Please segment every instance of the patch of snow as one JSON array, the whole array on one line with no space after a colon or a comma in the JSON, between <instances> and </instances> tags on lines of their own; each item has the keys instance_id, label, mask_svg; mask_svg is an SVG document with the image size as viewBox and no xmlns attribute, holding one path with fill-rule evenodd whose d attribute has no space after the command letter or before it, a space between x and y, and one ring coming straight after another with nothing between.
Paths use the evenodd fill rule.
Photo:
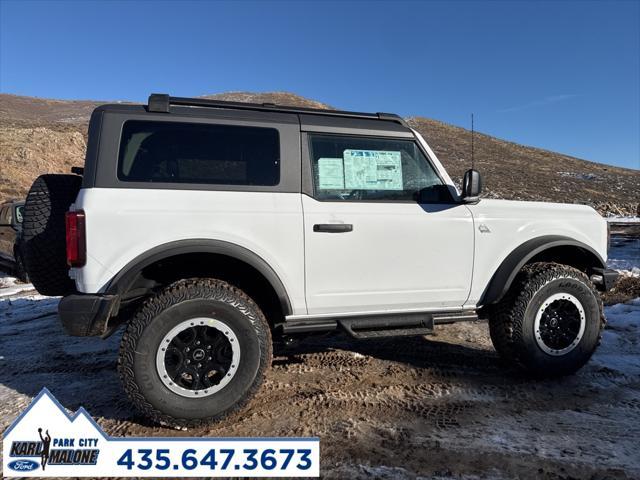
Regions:
<instances>
[{"instance_id":1,"label":"patch of snow","mask_svg":"<svg viewBox=\"0 0 640 480\"><path fill-rule=\"evenodd\" d=\"M372 466L359 464L358 467L362 472L374 478L384 479L385 478L409 478L409 473L406 469L399 467L390 467L382 465L378 466Z\"/></svg>"},{"instance_id":2,"label":"patch of snow","mask_svg":"<svg viewBox=\"0 0 640 480\"><path fill-rule=\"evenodd\" d=\"M608 222L619 223L640 223L640 217L625 217L613 216L609 216L605 218Z\"/></svg>"},{"instance_id":3,"label":"patch of snow","mask_svg":"<svg viewBox=\"0 0 640 480\"><path fill-rule=\"evenodd\" d=\"M421 480L500 480L505 478L501 473L494 469L480 475L468 474L456 474L447 470L440 472L435 472L427 477L418 475L402 467L394 467L382 465L372 465L358 464L354 465L346 464L342 464L334 468L330 469L331 477L340 478L370 478L394 480L416 479Z\"/></svg>"},{"instance_id":4,"label":"patch of snow","mask_svg":"<svg viewBox=\"0 0 640 480\"><path fill-rule=\"evenodd\" d=\"M562 171L560 172L556 172L561 176L566 177L570 177L585 180L597 180L599 177L593 174L589 174L573 172L566 172Z\"/></svg>"},{"instance_id":5,"label":"patch of snow","mask_svg":"<svg viewBox=\"0 0 640 480\"><path fill-rule=\"evenodd\" d=\"M626 277L640 277L640 268L636 267L634 267L630 270L620 269L616 269L621 276Z\"/></svg>"},{"instance_id":6,"label":"patch of snow","mask_svg":"<svg viewBox=\"0 0 640 480\"><path fill-rule=\"evenodd\" d=\"M29 283L27 284L19 282L17 278L8 275L0 272L0 298L3 298L15 295L15 294L26 291L34 290L33 285Z\"/></svg>"},{"instance_id":7,"label":"patch of snow","mask_svg":"<svg viewBox=\"0 0 640 480\"><path fill-rule=\"evenodd\" d=\"M602 343L592 358L591 362L626 376L640 376L640 358L637 354L637 339L640 335L640 297L627 302L605 307L605 316L607 320L607 324L603 334Z\"/></svg>"},{"instance_id":8,"label":"patch of snow","mask_svg":"<svg viewBox=\"0 0 640 480\"><path fill-rule=\"evenodd\" d=\"M623 275L630 276L640 276L640 238L616 236L612 236L609 250L607 263L608 267L620 271Z\"/></svg>"},{"instance_id":9,"label":"patch of snow","mask_svg":"<svg viewBox=\"0 0 640 480\"><path fill-rule=\"evenodd\" d=\"M640 297L633 300L623 303L616 304L605 308L607 315L611 316L616 318L616 322L618 323L623 321L627 324L626 320L632 320L631 324L636 326L640 326L640 315L632 319L629 315L631 313L636 312L640 313Z\"/></svg>"}]
</instances>

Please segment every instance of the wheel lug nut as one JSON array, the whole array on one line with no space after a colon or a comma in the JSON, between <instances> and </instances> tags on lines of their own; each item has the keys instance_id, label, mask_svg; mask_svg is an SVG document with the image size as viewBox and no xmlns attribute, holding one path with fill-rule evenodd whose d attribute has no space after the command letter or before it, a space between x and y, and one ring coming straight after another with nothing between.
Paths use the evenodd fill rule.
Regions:
<instances>
[{"instance_id":1,"label":"wheel lug nut","mask_svg":"<svg viewBox=\"0 0 640 480\"><path fill-rule=\"evenodd\" d=\"M186 352L189 352L190 350L189 346L188 348L187 346L185 349Z\"/></svg>"},{"instance_id":2,"label":"wheel lug nut","mask_svg":"<svg viewBox=\"0 0 640 480\"><path fill-rule=\"evenodd\" d=\"M212 360L212 357L208 357L207 360L210 361Z\"/></svg>"},{"instance_id":3,"label":"wheel lug nut","mask_svg":"<svg viewBox=\"0 0 640 480\"><path fill-rule=\"evenodd\" d=\"M198 363L197 366L197 368L201 368L202 366L202 364Z\"/></svg>"},{"instance_id":4,"label":"wheel lug nut","mask_svg":"<svg viewBox=\"0 0 640 480\"><path fill-rule=\"evenodd\" d=\"M188 358L186 361L187 364L190 364L191 362Z\"/></svg>"},{"instance_id":5,"label":"wheel lug nut","mask_svg":"<svg viewBox=\"0 0 640 480\"><path fill-rule=\"evenodd\" d=\"M200 345L200 341L196 341L196 345Z\"/></svg>"}]
</instances>

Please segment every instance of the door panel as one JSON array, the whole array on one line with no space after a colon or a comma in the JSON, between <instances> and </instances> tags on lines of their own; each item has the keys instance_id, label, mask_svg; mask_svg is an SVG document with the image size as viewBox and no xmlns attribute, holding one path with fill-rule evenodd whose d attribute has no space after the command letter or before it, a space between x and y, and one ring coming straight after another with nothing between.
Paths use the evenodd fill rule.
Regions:
<instances>
[{"instance_id":1,"label":"door panel","mask_svg":"<svg viewBox=\"0 0 640 480\"><path fill-rule=\"evenodd\" d=\"M423 205L413 202L345 202L319 201L303 194L305 245L306 291L308 314L352 312L369 312L414 309L444 309L461 307L469 294L473 260L473 221L469 210L463 205ZM327 225L336 225L334 230Z\"/></svg>"}]
</instances>

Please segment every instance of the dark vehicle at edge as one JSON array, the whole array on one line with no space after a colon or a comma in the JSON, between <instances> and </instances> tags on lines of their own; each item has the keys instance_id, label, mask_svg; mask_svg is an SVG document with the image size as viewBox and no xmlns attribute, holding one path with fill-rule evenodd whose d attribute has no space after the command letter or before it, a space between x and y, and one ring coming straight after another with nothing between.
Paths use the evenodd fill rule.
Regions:
<instances>
[{"instance_id":1,"label":"dark vehicle at edge","mask_svg":"<svg viewBox=\"0 0 640 480\"><path fill-rule=\"evenodd\" d=\"M28 282L28 277L24 267L24 259L22 251L22 233L23 211L25 202L22 200L11 200L0 204L0 267L10 272L15 274L17 278L24 282Z\"/></svg>"}]
</instances>

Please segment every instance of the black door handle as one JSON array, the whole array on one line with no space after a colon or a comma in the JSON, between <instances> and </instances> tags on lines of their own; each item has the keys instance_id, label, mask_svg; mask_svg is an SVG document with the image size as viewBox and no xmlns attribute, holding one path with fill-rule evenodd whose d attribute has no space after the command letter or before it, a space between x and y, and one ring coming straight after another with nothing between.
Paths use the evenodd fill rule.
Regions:
<instances>
[{"instance_id":1,"label":"black door handle","mask_svg":"<svg viewBox=\"0 0 640 480\"><path fill-rule=\"evenodd\" d=\"M314 232L318 232L337 233L350 232L354 229L352 224L316 224L312 227Z\"/></svg>"}]
</instances>

